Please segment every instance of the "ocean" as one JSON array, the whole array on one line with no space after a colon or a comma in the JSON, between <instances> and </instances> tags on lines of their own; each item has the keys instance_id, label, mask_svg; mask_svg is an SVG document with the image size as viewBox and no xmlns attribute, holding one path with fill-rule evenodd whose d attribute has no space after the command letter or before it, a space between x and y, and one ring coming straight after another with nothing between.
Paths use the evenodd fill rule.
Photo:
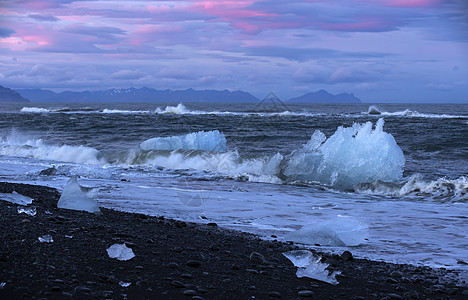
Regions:
<instances>
[{"instance_id":1,"label":"ocean","mask_svg":"<svg viewBox=\"0 0 468 300\"><path fill-rule=\"evenodd\" d=\"M468 104L376 104L372 110L369 104L288 104L274 100L250 104L216 104L188 103L180 104L128 103L54 104L34 103L22 104L0 103L0 180L49 186L62 190L70 177L77 175L80 184L92 188L91 193L101 207L160 216L200 223L214 222L223 227L254 233L264 238L295 242L309 248L336 254L348 249L357 257L389 262L402 263L459 270L467 278L468 262Z\"/></svg>"}]
</instances>

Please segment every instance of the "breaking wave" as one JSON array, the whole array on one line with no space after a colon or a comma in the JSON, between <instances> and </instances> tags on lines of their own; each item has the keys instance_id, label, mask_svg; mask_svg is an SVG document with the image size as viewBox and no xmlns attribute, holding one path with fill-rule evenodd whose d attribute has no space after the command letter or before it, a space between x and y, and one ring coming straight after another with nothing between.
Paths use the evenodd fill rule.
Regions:
<instances>
[{"instance_id":1,"label":"breaking wave","mask_svg":"<svg viewBox=\"0 0 468 300\"><path fill-rule=\"evenodd\" d=\"M51 110L43 108L35 107L24 107L19 111L29 113L46 113L51 111Z\"/></svg>"},{"instance_id":2,"label":"breaking wave","mask_svg":"<svg viewBox=\"0 0 468 300\"><path fill-rule=\"evenodd\" d=\"M211 151L226 152L226 139L223 133L220 133L218 130L205 132L206 131L201 131L187 134L182 136L160 137L149 139L140 144L140 148L147 151L152 150L200 150Z\"/></svg>"},{"instance_id":3,"label":"breaking wave","mask_svg":"<svg viewBox=\"0 0 468 300\"><path fill-rule=\"evenodd\" d=\"M99 166L111 165L118 166L141 166L145 168L161 167L173 170L190 170L209 172L227 178L257 182L297 184L315 186L319 185L336 189L368 194L428 197L445 201L468 201L468 185L466 176L453 180L441 178L435 181L426 181L420 176L414 176L405 181L402 176L405 159L402 152L392 135L383 131L384 119L379 119L375 126L371 122L355 124L351 127L340 127L328 139L321 131L316 131L305 145L287 155L280 154L244 159L235 151L226 149L225 138L220 131L200 132L166 138L158 138L147 140L149 147L136 148L118 152L102 151L87 146L51 145L40 139L29 138L13 132L8 136L0 138L0 155ZM223 147L222 152L214 151L213 145L218 146L221 140ZM172 147L178 144L182 147Z\"/></svg>"},{"instance_id":4,"label":"breaking wave","mask_svg":"<svg viewBox=\"0 0 468 300\"><path fill-rule=\"evenodd\" d=\"M420 174L417 174L412 176L402 183L388 183L377 181L372 183L360 184L355 187L356 192L375 195L388 196L409 196L418 197L426 199L429 198L441 201L468 202L468 178L464 176L454 179L441 178L431 181L424 180Z\"/></svg>"},{"instance_id":5,"label":"breaking wave","mask_svg":"<svg viewBox=\"0 0 468 300\"><path fill-rule=\"evenodd\" d=\"M381 116L407 117L421 118L442 119L459 119L468 118L468 116L464 115L439 114L433 114L421 113L417 111L413 111L409 109L403 110L405 111L390 112L380 111L378 107L373 105L372 105L368 107L368 112L362 114Z\"/></svg>"}]
</instances>

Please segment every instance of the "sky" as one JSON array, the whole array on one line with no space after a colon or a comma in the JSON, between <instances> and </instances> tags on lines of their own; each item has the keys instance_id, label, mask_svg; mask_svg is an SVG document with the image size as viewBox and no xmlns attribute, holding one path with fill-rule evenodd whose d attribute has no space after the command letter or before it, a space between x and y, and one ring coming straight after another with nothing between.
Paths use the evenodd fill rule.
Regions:
<instances>
[{"instance_id":1,"label":"sky","mask_svg":"<svg viewBox=\"0 0 468 300\"><path fill-rule=\"evenodd\" d=\"M468 103L468 1L464 0L274 0L204 1L190 0L168 1L146 1L0 0L0 85L12 88L41 88L55 91L72 90L103 90L112 88L147 87L158 89L187 89L244 90L261 99L272 90L283 100L321 89L334 93L351 92L366 102L457 102Z\"/></svg>"}]
</instances>

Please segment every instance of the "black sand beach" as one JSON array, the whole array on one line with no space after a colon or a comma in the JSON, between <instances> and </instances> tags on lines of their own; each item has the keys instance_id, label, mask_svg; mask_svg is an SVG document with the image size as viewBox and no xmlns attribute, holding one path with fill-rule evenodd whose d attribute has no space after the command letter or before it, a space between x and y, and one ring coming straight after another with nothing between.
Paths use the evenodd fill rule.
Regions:
<instances>
[{"instance_id":1,"label":"black sand beach","mask_svg":"<svg viewBox=\"0 0 468 300\"><path fill-rule=\"evenodd\" d=\"M0 299L34 298L39 299L93 298L138 299L265 299L273 298L298 299L309 297L313 299L468 299L468 287L457 286L451 271L392 264L323 254L323 259L331 268L343 272L338 278L339 284L333 285L308 278L296 278L296 267L281 253L302 247L274 241L265 241L248 234L222 229L213 224L203 225L103 209L101 215L55 208L60 195L58 191L47 187L7 183L0 183L0 192L6 193L14 191L33 198L38 213L34 216L18 213L16 204L0 200L0 285ZM132 249L136 256L127 262L109 258L106 249L116 243L124 243ZM54 243L40 243L38 237L49 233L53 237ZM120 281L132 284L127 287L120 286Z\"/></svg>"}]
</instances>

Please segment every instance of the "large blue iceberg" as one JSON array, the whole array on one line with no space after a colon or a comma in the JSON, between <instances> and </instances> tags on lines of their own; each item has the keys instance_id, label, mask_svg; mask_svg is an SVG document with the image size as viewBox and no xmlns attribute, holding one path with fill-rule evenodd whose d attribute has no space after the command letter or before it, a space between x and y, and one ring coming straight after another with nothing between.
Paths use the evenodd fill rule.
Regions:
<instances>
[{"instance_id":1,"label":"large blue iceberg","mask_svg":"<svg viewBox=\"0 0 468 300\"><path fill-rule=\"evenodd\" d=\"M197 150L226 152L226 139L223 133L219 132L217 129L213 131L201 131L179 136L161 137L153 138L145 141L140 144L140 148L147 151L154 150Z\"/></svg>"},{"instance_id":2,"label":"large blue iceberg","mask_svg":"<svg viewBox=\"0 0 468 300\"><path fill-rule=\"evenodd\" d=\"M383 131L384 120L379 118L374 129L371 121L363 124L354 124L351 128L339 127L335 133L327 139L321 131L315 131L310 140L301 148L293 152L283 164L282 173L288 181L311 182L318 182L339 188L350 189L361 183L367 183L376 181L393 182L401 179L405 162L404 154L392 135Z\"/></svg>"}]
</instances>

